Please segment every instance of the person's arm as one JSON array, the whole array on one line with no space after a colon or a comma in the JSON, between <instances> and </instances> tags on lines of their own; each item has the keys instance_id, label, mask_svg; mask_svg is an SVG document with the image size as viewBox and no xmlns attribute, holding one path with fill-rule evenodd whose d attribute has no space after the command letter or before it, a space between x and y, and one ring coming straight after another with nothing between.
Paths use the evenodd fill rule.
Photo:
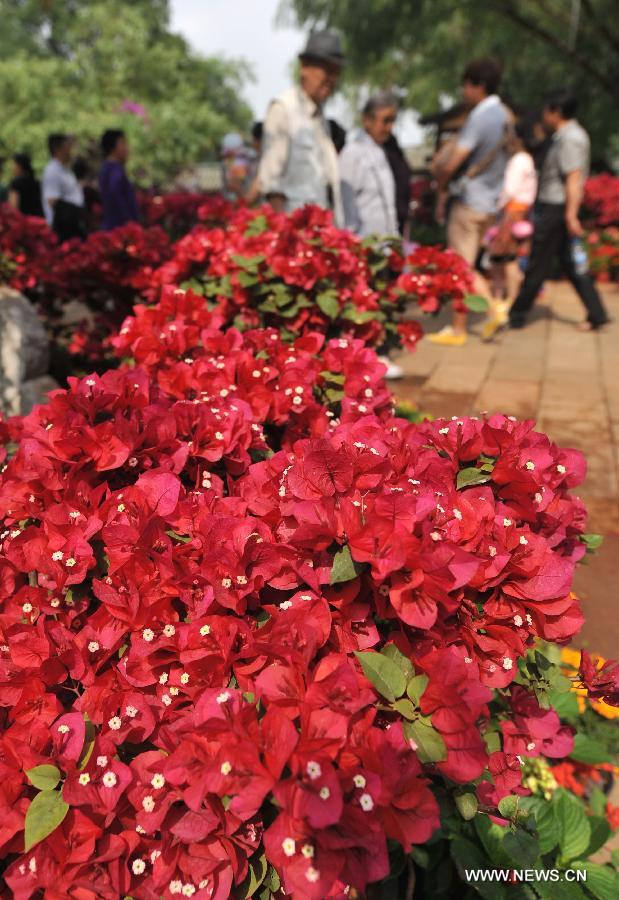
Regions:
<instances>
[{"instance_id":1,"label":"person's arm","mask_svg":"<svg viewBox=\"0 0 619 900\"><path fill-rule=\"evenodd\" d=\"M436 168L436 180L439 191L445 190L456 172L459 170L471 154L472 148L458 142L443 164L439 163Z\"/></svg>"},{"instance_id":2,"label":"person's arm","mask_svg":"<svg viewBox=\"0 0 619 900\"><path fill-rule=\"evenodd\" d=\"M48 204L52 212L53 219L54 207L57 201L62 196L62 188L60 176L56 171L50 171L44 176L42 188L43 201Z\"/></svg>"},{"instance_id":3,"label":"person's arm","mask_svg":"<svg viewBox=\"0 0 619 900\"><path fill-rule=\"evenodd\" d=\"M14 188L9 188L7 200L8 204L15 209L19 209L19 194Z\"/></svg>"},{"instance_id":4,"label":"person's arm","mask_svg":"<svg viewBox=\"0 0 619 900\"><path fill-rule=\"evenodd\" d=\"M282 104L275 101L270 106L264 123L262 153L258 168L257 177L251 187L246 198L251 203L261 194L267 198L277 213L285 209L285 194L282 188L282 179L289 157L289 139L287 115L285 109Z\"/></svg>"},{"instance_id":5,"label":"person's arm","mask_svg":"<svg viewBox=\"0 0 619 900\"><path fill-rule=\"evenodd\" d=\"M568 231L572 236L579 237L583 235L583 228L578 216L582 198L582 177L580 168L569 172L565 176L565 189L566 193L565 216L565 220Z\"/></svg>"},{"instance_id":6,"label":"person's arm","mask_svg":"<svg viewBox=\"0 0 619 900\"><path fill-rule=\"evenodd\" d=\"M362 222L357 200L360 184L360 175L361 161L359 157L359 149L352 144L348 144L342 151L338 159L341 189L342 203L344 215L344 224L346 228L355 233L360 233L362 226Z\"/></svg>"}]
</instances>

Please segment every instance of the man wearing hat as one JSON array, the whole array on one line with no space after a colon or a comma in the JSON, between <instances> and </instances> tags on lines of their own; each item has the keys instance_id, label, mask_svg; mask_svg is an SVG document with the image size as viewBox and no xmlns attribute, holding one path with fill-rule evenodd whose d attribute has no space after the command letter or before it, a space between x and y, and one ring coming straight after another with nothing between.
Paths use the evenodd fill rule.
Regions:
<instances>
[{"instance_id":1,"label":"man wearing hat","mask_svg":"<svg viewBox=\"0 0 619 900\"><path fill-rule=\"evenodd\" d=\"M257 178L252 193L264 195L276 210L290 211L309 203L332 209L336 223L342 226L343 220L337 154L330 136L329 125L323 114L323 105L336 88L344 61L339 35L331 30L311 32L305 48L299 56L300 64L299 83L271 102L264 122L262 152Z\"/></svg>"}]
</instances>

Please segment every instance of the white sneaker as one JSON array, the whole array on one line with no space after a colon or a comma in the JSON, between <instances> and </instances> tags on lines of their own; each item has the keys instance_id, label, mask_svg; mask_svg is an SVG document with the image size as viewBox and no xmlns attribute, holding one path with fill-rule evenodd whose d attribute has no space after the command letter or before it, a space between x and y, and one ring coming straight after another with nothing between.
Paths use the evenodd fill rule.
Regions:
<instances>
[{"instance_id":1,"label":"white sneaker","mask_svg":"<svg viewBox=\"0 0 619 900\"><path fill-rule=\"evenodd\" d=\"M404 371L401 367L394 363L386 356L379 356L378 358L381 363L386 366L385 380L400 380L404 375Z\"/></svg>"}]
</instances>

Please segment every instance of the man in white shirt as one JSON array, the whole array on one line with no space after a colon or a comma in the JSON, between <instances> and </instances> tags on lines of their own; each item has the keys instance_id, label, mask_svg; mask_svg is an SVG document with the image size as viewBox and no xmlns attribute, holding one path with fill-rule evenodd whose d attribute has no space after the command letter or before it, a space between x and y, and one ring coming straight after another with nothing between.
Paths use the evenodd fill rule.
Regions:
<instances>
[{"instance_id":1,"label":"man in white shirt","mask_svg":"<svg viewBox=\"0 0 619 900\"><path fill-rule=\"evenodd\" d=\"M306 47L300 55L300 74L299 85L292 87L270 104L263 126L262 152L257 177L247 196L250 203L262 194L277 211L291 211L309 203L332 209L337 225L343 223L337 154L331 138L328 124L323 114L323 105L336 88L344 62L339 35L331 31L317 31L310 34Z\"/></svg>"},{"instance_id":2,"label":"man in white shirt","mask_svg":"<svg viewBox=\"0 0 619 900\"><path fill-rule=\"evenodd\" d=\"M395 235L398 231L398 225L395 200L395 180L383 147L391 135L397 114L397 101L389 92L379 92L368 100L363 110L363 127L345 146L339 158L343 206L346 227L363 237L371 235Z\"/></svg>"},{"instance_id":3,"label":"man in white shirt","mask_svg":"<svg viewBox=\"0 0 619 900\"><path fill-rule=\"evenodd\" d=\"M66 134L51 134L48 139L48 147L51 158L44 170L42 180L42 200L45 217L49 225L53 227L61 240L76 236L81 236L81 212L84 206L83 191L69 165L72 156L73 140Z\"/></svg>"}]
</instances>

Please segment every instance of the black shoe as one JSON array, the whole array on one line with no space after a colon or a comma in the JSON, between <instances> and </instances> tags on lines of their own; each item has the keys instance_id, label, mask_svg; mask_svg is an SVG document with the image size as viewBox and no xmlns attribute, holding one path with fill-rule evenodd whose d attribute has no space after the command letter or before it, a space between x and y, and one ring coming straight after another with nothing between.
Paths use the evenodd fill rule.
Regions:
<instances>
[{"instance_id":1,"label":"black shoe","mask_svg":"<svg viewBox=\"0 0 619 900\"><path fill-rule=\"evenodd\" d=\"M519 318L509 317L509 328L517 330L522 329L525 327L526 322L524 318Z\"/></svg>"}]
</instances>

